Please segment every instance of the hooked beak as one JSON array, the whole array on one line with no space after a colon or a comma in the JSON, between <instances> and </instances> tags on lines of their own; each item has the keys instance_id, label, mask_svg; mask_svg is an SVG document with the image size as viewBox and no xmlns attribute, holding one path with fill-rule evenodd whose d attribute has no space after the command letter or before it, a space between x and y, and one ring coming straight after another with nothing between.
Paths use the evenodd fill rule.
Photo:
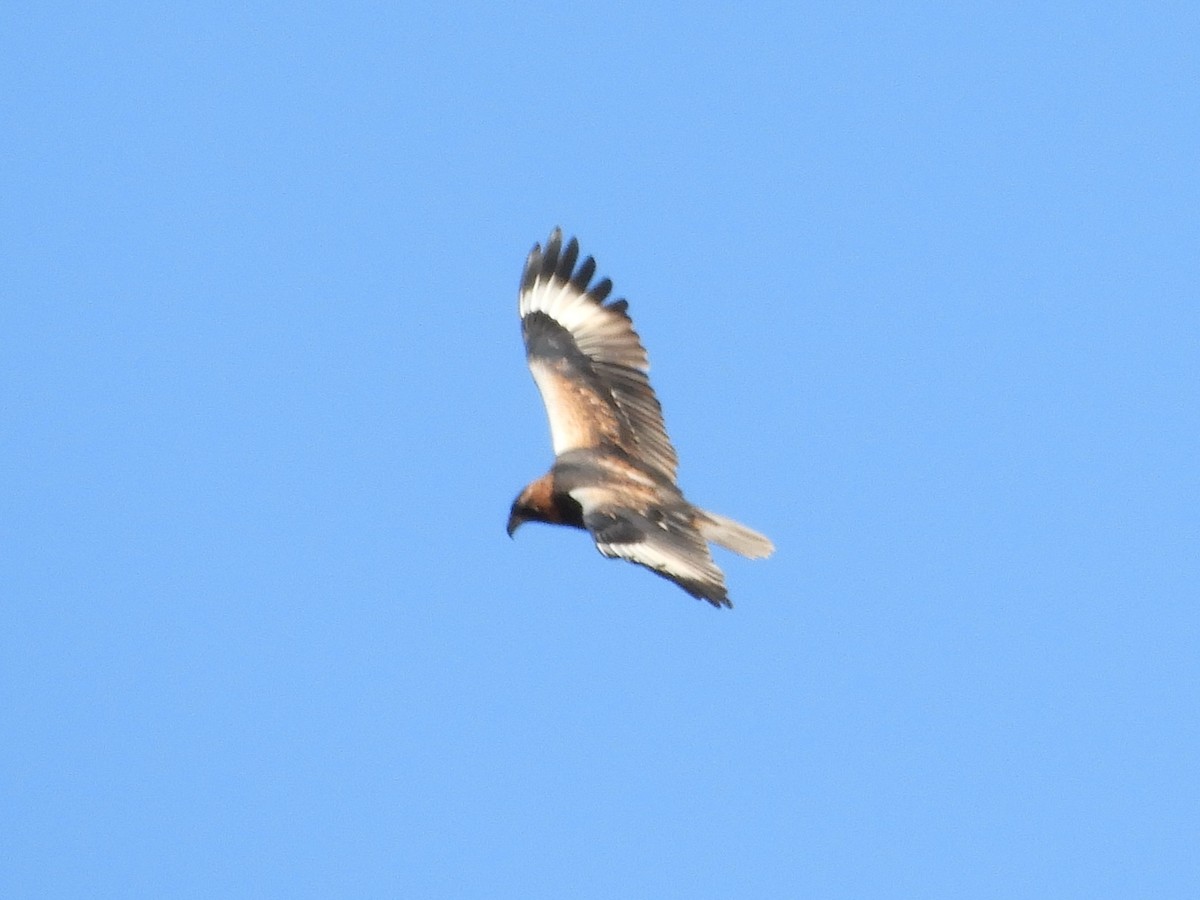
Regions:
<instances>
[{"instance_id":1,"label":"hooked beak","mask_svg":"<svg viewBox=\"0 0 1200 900\"><path fill-rule=\"evenodd\" d=\"M506 530L509 537L512 538L519 527L526 521L517 511L511 512L507 523Z\"/></svg>"}]
</instances>

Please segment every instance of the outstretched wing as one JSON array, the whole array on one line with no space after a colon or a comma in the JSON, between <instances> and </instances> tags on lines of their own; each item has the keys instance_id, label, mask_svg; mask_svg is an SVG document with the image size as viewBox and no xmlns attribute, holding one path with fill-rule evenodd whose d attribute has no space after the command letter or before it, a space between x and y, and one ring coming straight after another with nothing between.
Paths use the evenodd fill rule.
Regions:
<instances>
[{"instance_id":1,"label":"outstretched wing","mask_svg":"<svg viewBox=\"0 0 1200 900\"><path fill-rule=\"evenodd\" d=\"M674 480L678 459L665 431L660 405L648 381L648 358L626 311L625 299L605 303L613 284L607 278L590 285L596 266L590 255L577 267L579 244L573 237L564 247L560 228L551 233L544 250L536 244L527 259L521 283L519 306L528 363L547 410L555 454L610 444Z\"/></svg>"},{"instance_id":2,"label":"outstretched wing","mask_svg":"<svg viewBox=\"0 0 1200 900\"><path fill-rule=\"evenodd\" d=\"M581 504L584 524L591 534L600 552L607 557L624 559L638 564L675 583L693 596L704 600L717 607L731 607L723 574L713 561L706 542L695 525L695 510L685 501L663 505L642 503L621 489L592 487L573 490L570 495Z\"/></svg>"}]
</instances>

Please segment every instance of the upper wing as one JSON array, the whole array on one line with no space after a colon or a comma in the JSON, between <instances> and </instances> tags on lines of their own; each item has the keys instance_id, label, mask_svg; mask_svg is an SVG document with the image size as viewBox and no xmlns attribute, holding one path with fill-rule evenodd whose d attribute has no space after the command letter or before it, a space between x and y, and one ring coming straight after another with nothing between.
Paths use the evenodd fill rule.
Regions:
<instances>
[{"instance_id":1,"label":"upper wing","mask_svg":"<svg viewBox=\"0 0 1200 900\"><path fill-rule=\"evenodd\" d=\"M674 480L677 466L677 456L666 434L660 405L648 381L648 359L627 313L625 299L605 303L613 284L606 278L589 287L596 266L589 256L576 268L579 246L573 237L564 248L560 228L552 231L544 250L537 244L527 258L520 291L519 306L528 362L548 413L554 454L611 443Z\"/></svg>"},{"instance_id":2,"label":"upper wing","mask_svg":"<svg viewBox=\"0 0 1200 900\"><path fill-rule=\"evenodd\" d=\"M582 505L584 525L592 535L600 552L609 558L622 558L641 565L677 584L690 594L717 606L731 607L723 574L713 561L706 542L695 526L695 511L685 502L660 505L643 503L635 496L621 498L621 489L593 487L573 490L570 494Z\"/></svg>"}]
</instances>

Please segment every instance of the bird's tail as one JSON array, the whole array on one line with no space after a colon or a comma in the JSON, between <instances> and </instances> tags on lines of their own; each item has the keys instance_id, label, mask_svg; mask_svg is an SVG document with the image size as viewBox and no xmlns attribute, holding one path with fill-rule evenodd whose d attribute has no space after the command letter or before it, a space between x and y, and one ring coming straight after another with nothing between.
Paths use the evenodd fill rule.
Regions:
<instances>
[{"instance_id":1,"label":"bird's tail","mask_svg":"<svg viewBox=\"0 0 1200 900\"><path fill-rule=\"evenodd\" d=\"M765 536L729 518L703 510L698 510L697 527L703 537L707 540L748 558L763 558L769 556L775 549L773 543Z\"/></svg>"}]
</instances>

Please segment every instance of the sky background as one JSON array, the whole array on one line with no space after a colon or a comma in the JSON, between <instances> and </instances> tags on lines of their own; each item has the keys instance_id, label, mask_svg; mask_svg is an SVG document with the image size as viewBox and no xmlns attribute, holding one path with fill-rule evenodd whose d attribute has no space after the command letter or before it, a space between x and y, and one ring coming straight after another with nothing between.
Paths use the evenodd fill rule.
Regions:
<instances>
[{"instance_id":1,"label":"sky background","mask_svg":"<svg viewBox=\"0 0 1200 900\"><path fill-rule=\"evenodd\" d=\"M793 4L9 3L0 12L0 889L4 897L1200 897L1200 302L1200 16L1194 3ZM603 559L583 533L530 525L511 542L503 532L511 498L551 463L547 424L521 348L515 294L525 253L557 224L576 236L631 304L691 500L766 531L779 548L768 562L718 554L736 608L718 612L638 567Z\"/></svg>"}]
</instances>

